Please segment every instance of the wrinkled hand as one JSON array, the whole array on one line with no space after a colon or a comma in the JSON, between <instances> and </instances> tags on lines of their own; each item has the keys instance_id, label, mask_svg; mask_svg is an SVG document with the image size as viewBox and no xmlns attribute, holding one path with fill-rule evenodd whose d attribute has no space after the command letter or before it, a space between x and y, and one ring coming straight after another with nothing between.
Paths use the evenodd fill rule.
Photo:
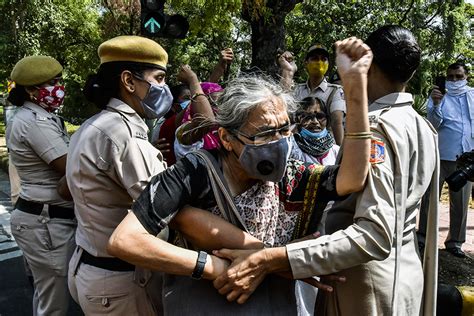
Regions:
<instances>
[{"instance_id":1,"label":"wrinkled hand","mask_svg":"<svg viewBox=\"0 0 474 316\"><path fill-rule=\"evenodd\" d=\"M176 77L179 81L188 85L190 85L191 82L195 80L198 81L197 75L194 72L189 65L185 64L186 65L181 65L178 71L178 73Z\"/></svg>"},{"instance_id":2,"label":"wrinkled hand","mask_svg":"<svg viewBox=\"0 0 474 316\"><path fill-rule=\"evenodd\" d=\"M219 64L224 68L231 64L233 61L234 56L232 48L226 48L220 52Z\"/></svg>"},{"instance_id":3,"label":"wrinkled hand","mask_svg":"<svg viewBox=\"0 0 474 316\"><path fill-rule=\"evenodd\" d=\"M293 74L297 71L297 67L293 56L291 52L287 51L283 52L278 58L278 63L280 67L283 71L287 71L293 73Z\"/></svg>"},{"instance_id":4,"label":"wrinkled hand","mask_svg":"<svg viewBox=\"0 0 474 316\"><path fill-rule=\"evenodd\" d=\"M335 42L336 54L336 63L338 71L342 81L347 81L354 76L367 75L369 69L373 58L371 48L355 37L351 37L344 40Z\"/></svg>"},{"instance_id":5,"label":"wrinkled hand","mask_svg":"<svg viewBox=\"0 0 474 316\"><path fill-rule=\"evenodd\" d=\"M246 301L264 279L268 272L265 265L266 257L265 250L237 250L221 249L213 252L213 254L219 257L228 259L232 262L228 270L224 273L215 279L213 283L215 287L221 295L225 295L228 301L233 301L237 300L237 303L242 304Z\"/></svg>"},{"instance_id":6,"label":"wrinkled hand","mask_svg":"<svg viewBox=\"0 0 474 316\"><path fill-rule=\"evenodd\" d=\"M153 146L159 150L160 150L161 153L166 153L170 152L170 147L171 147L170 143L167 142L165 138L160 138L162 139L155 140L157 141L153 143Z\"/></svg>"},{"instance_id":7,"label":"wrinkled hand","mask_svg":"<svg viewBox=\"0 0 474 316\"><path fill-rule=\"evenodd\" d=\"M433 104L436 105L440 104L441 101L444 96L439 89L439 87L435 85L434 85L431 93L431 97L433 101Z\"/></svg>"}]
</instances>

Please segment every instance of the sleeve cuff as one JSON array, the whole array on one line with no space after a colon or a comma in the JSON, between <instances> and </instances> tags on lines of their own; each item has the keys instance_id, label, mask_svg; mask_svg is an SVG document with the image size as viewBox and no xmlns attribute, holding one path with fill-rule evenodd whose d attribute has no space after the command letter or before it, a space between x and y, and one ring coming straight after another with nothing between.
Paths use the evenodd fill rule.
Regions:
<instances>
[{"instance_id":1,"label":"sleeve cuff","mask_svg":"<svg viewBox=\"0 0 474 316\"><path fill-rule=\"evenodd\" d=\"M304 241L285 245L286 249L288 258L291 268L294 279L300 279L313 276L315 275L314 269L317 264L312 259L304 249L309 247L309 241ZM316 240L311 240L312 244Z\"/></svg>"}]
</instances>

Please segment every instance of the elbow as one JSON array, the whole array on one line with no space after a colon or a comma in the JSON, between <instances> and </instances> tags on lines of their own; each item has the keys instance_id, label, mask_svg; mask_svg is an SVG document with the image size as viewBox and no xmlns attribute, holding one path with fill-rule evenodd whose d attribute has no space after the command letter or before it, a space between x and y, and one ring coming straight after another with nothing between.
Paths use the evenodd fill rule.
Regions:
<instances>
[{"instance_id":1,"label":"elbow","mask_svg":"<svg viewBox=\"0 0 474 316\"><path fill-rule=\"evenodd\" d=\"M111 237L109 239L106 249L109 255L120 258L124 255L125 251L128 247L127 244L127 240L131 240L130 237L124 236L124 233L115 230Z\"/></svg>"},{"instance_id":2,"label":"elbow","mask_svg":"<svg viewBox=\"0 0 474 316\"><path fill-rule=\"evenodd\" d=\"M337 192L339 196L344 196L353 193L358 192L363 190L365 186L365 177L363 180L357 181L353 178L352 180L342 184L337 187Z\"/></svg>"}]
</instances>

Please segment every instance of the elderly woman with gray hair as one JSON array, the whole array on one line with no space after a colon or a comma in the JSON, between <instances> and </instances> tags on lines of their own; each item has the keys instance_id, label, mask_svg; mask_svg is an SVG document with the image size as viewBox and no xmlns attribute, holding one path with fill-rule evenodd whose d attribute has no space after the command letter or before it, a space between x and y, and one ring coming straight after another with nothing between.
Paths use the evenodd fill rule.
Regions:
<instances>
[{"instance_id":1,"label":"elderly woman with gray hair","mask_svg":"<svg viewBox=\"0 0 474 316\"><path fill-rule=\"evenodd\" d=\"M253 77L238 78L230 82L220 100L215 120L222 147L216 150L194 152L187 155L174 166L155 176L134 204L133 209L117 228L109 241L108 249L111 254L137 265L165 272L163 291L164 314L210 314L221 312L228 314L295 314L297 310L293 280L277 275L268 276L245 305L231 303L236 297L222 297L213 286L212 281L228 270L229 261L206 253L210 250L224 248L254 248L282 246L313 232L320 219L326 202L359 190L363 187L368 168L370 138L367 114L366 75L371 62L371 50L359 41L338 42L338 69L348 84L345 88L348 108L346 129L350 136L345 143L345 153L341 165L327 166L309 164L289 159L291 127L288 112L294 109L294 100L277 85L264 79ZM169 242L154 237L168 226L179 233L177 239L171 232ZM321 288L331 290L327 286L316 284Z\"/></svg>"}]
</instances>

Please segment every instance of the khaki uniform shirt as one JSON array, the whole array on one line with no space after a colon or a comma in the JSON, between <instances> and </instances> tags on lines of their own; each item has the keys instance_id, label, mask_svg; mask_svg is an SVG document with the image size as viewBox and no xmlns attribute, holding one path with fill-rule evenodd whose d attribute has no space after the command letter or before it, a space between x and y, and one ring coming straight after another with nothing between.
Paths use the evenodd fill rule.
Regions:
<instances>
[{"instance_id":1,"label":"khaki uniform shirt","mask_svg":"<svg viewBox=\"0 0 474 316\"><path fill-rule=\"evenodd\" d=\"M434 129L411 108L412 98L409 93L393 93L377 100L368 108L372 131L375 137L372 141L371 152L371 165L364 190L336 203L328 213L326 224L327 235L316 239L288 245L286 247L292 271L295 278L301 278L338 272L347 278L347 282L334 284L334 292L323 299L318 311L330 315L418 315L421 305L423 282L423 273L414 236L417 215L421 200L435 172L437 145L437 141Z\"/></svg>"},{"instance_id":2,"label":"khaki uniform shirt","mask_svg":"<svg viewBox=\"0 0 474 316\"><path fill-rule=\"evenodd\" d=\"M84 122L78 131L72 136L66 171L68 185L75 202L75 208L78 224L76 235L76 243L90 254L100 257L110 257L105 249L110 236L125 216L132 203L136 199L147 184L152 176L164 170L165 166L160 152L148 142L147 134L148 129L145 123L133 109L118 99L112 98L106 109Z\"/></svg>"},{"instance_id":3,"label":"khaki uniform shirt","mask_svg":"<svg viewBox=\"0 0 474 316\"><path fill-rule=\"evenodd\" d=\"M32 102L26 101L22 107L20 107L16 115L7 128L7 146L9 149L12 163L16 166L21 184L21 188L20 197L26 200L31 201L67 207L72 207L72 203L64 200L60 197L57 191L58 182L62 176L61 174L48 165L53 161L67 154L69 141L69 137L60 118Z\"/></svg>"},{"instance_id":4,"label":"khaki uniform shirt","mask_svg":"<svg viewBox=\"0 0 474 316\"><path fill-rule=\"evenodd\" d=\"M325 102L328 109L329 113L339 110L345 113L346 111L346 106L344 98L344 94L341 85L332 84L328 83L326 79L323 80L318 87L311 91L308 82L296 85L293 95L298 102L305 98L310 96L319 98ZM334 89L336 89L333 94L331 104L327 104L329 98Z\"/></svg>"}]
</instances>

